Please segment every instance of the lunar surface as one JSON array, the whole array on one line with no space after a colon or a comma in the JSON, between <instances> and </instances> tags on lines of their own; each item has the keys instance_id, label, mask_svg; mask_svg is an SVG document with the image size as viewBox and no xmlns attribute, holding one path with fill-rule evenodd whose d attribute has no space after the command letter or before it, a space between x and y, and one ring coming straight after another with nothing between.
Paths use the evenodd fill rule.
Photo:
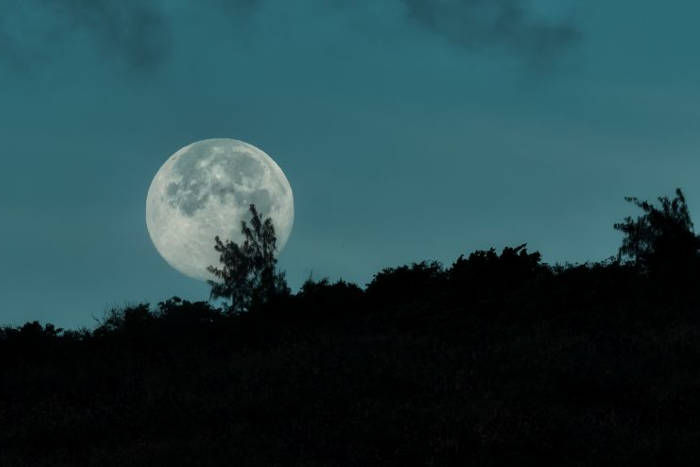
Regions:
<instances>
[{"instance_id":1,"label":"lunar surface","mask_svg":"<svg viewBox=\"0 0 700 467\"><path fill-rule=\"evenodd\" d=\"M249 205L253 203L263 218L270 217L275 229L278 253L285 245L292 229L294 214L293 194L289 182L280 168L265 152L247 143L232 139L208 139L193 143L177 151L165 162L156 174L149 188L146 203L146 221L149 234L158 252L174 268L190 277L202 280L215 279L207 270L208 265L219 266L219 253L214 250L215 236L240 244L243 239L240 222L250 220Z\"/></svg>"}]
</instances>

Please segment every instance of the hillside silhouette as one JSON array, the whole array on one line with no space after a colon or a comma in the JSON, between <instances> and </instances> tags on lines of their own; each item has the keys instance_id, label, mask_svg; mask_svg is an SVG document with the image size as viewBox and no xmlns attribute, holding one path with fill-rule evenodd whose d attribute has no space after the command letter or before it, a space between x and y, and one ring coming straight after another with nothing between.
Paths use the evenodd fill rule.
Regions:
<instances>
[{"instance_id":1,"label":"hillside silhouette","mask_svg":"<svg viewBox=\"0 0 700 467\"><path fill-rule=\"evenodd\" d=\"M428 261L380 270L365 287L343 281L308 280L296 294L282 287L273 294L246 303L246 310L172 298L152 306L146 303L109 311L95 329L65 330L35 322L0 329L0 466L147 465L326 466L693 465L700 452L700 319L698 240L681 190L673 199L659 198L658 205L629 198L643 213L613 226L624 235L618 255L604 261L577 265L547 265L524 245L468 253L448 265ZM284 277L263 268L277 282Z\"/></svg>"}]
</instances>

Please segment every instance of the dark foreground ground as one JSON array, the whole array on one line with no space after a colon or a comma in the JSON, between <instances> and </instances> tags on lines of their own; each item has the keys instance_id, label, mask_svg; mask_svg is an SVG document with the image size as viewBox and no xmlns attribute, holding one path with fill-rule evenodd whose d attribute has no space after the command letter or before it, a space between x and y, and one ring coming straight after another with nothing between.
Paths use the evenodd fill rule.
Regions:
<instances>
[{"instance_id":1,"label":"dark foreground ground","mask_svg":"<svg viewBox=\"0 0 700 467\"><path fill-rule=\"evenodd\" d=\"M349 284L308 283L300 293L243 316L225 316L204 303L169 301L149 311L147 305L113 312L93 331L63 332L36 324L0 331L0 465L72 466L77 465L122 466L180 465L285 466L614 465L695 465L700 454L700 310L692 287L658 283L616 264L553 270L522 254L464 261L445 271L432 263L384 271L363 291Z\"/></svg>"}]
</instances>

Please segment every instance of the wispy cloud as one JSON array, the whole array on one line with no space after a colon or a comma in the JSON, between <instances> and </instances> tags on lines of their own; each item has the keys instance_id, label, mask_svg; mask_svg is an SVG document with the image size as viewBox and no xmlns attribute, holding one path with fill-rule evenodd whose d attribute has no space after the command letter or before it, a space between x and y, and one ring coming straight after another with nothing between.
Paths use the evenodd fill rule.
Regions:
<instances>
[{"instance_id":1,"label":"wispy cloud","mask_svg":"<svg viewBox=\"0 0 700 467\"><path fill-rule=\"evenodd\" d=\"M157 67L168 54L170 46L170 30L156 2L145 0L124 0L118 1L102 0L9 0L0 7L0 15L3 19L0 23L0 54L5 61L21 67L30 66L32 62L60 50L62 44L77 38L85 40L107 57L119 59L130 68L144 70Z\"/></svg>"},{"instance_id":2,"label":"wispy cloud","mask_svg":"<svg viewBox=\"0 0 700 467\"><path fill-rule=\"evenodd\" d=\"M0 7L0 60L20 68L35 63L59 50L62 42L77 40L85 41L107 59L119 61L133 71L142 72L156 69L171 55L173 26L164 9L168 4L160 0L6 0ZM458 46L474 49L495 46L504 48L514 53L539 60L549 60L575 40L578 35L577 29L570 19L546 20L536 14L531 3L526 0L388 0L404 11L408 20L413 21L423 30L442 36ZM253 11L262 3L282 0L204 0L187 4L185 8L214 10L224 15L236 15Z\"/></svg>"},{"instance_id":3,"label":"wispy cloud","mask_svg":"<svg viewBox=\"0 0 700 467\"><path fill-rule=\"evenodd\" d=\"M409 17L427 30L440 35L457 45L474 49L491 46L498 46L518 54L537 59L549 59L575 41L579 34L576 26L571 18L546 18L537 12L531 1L523 0L400 0L405 6Z\"/></svg>"}]
</instances>

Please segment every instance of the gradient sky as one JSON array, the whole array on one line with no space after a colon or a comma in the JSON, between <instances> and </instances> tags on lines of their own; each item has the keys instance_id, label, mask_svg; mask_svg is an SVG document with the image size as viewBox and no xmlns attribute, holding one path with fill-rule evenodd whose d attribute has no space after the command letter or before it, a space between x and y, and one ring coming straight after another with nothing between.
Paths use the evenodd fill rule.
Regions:
<instances>
[{"instance_id":1,"label":"gradient sky","mask_svg":"<svg viewBox=\"0 0 700 467\"><path fill-rule=\"evenodd\" d=\"M149 239L144 219L147 188L159 167L177 149L199 139L228 136L250 142L270 154L284 170L295 192L295 227L280 262L294 291L308 276L342 278L365 285L380 268L433 258L448 265L463 252L526 243L549 263L599 261L616 253L621 237L611 224L638 211L622 199L627 194L649 199L684 188L692 214L700 207L700 191L695 187L700 170L700 59L697 55L699 2L682 0L663 7L658 1L508 0L356 0L251 0L227 1L144 0L3 0L0 4L0 122L2 178L0 185L0 323L19 324L32 319L70 327L93 326L108 307L178 296L194 300L208 299L208 286L179 274L162 260Z\"/></svg>"}]
</instances>

